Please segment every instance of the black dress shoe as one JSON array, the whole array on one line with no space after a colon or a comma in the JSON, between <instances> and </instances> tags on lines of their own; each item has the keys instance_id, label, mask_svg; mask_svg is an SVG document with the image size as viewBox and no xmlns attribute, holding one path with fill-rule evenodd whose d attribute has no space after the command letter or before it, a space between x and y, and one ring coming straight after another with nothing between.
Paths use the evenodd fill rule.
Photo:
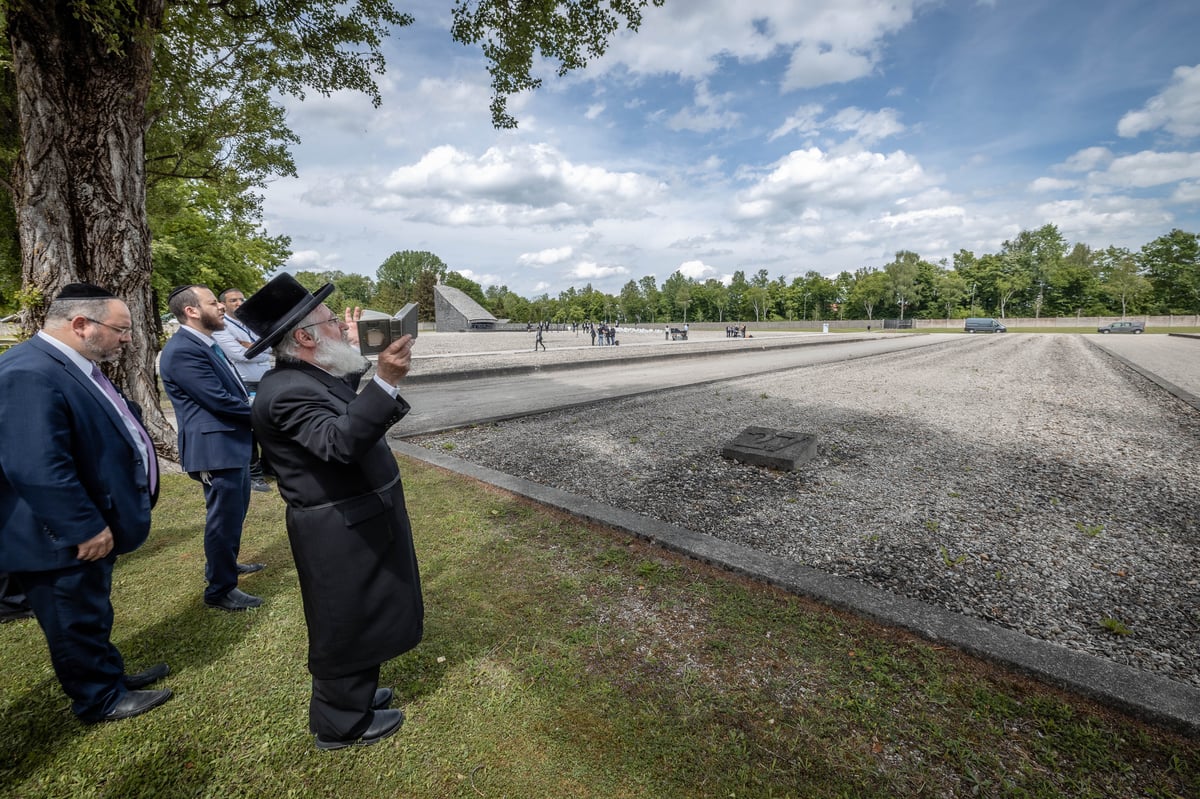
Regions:
<instances>
[{"instance_id":1,"label":"black dress shoe","mask_svg":"<svg viewBox=\"0 0 1200 799\"><path fill-rule=\"evenodd\" d=\"M254 563L246 564L238 563L236 566L236 570L239 575L244 575L254 573L265 569L266 564L262 563Z\"/></svg>"},{"instance_id":2,"label":"black dress shoe","mask_svg":"<svg viewBox=\"0 0 1200 799\"><path fill-rule=\"evenodd\" d=\"M143 691L139 690L128 691L108 713L93 721L98 722L115 721L130 718L146 712L166 702L172 695L172 691L168 689Z\"/></svg>"},{"instance_id":3,"label":"black dress shoe","mask_svg":"<svg viewBox=\"0 0 1200 799\"><path fill-rule=\"evenodd\" d=\"M5 610L0 613L0 623L4 623L32 618L35 616L31 609L16 609L14 610Z\"/></svg>"},{"instance_id":4,"label":"black dress shoe","mask_svg":"<svg viewBox=\"0 0 1200 799\"><path fill-rule=\"evenodd\" d=\"M371 710L380 710L388 708L393 700L393 689L384 687L376 689L371 705Z\"/></svg>"},{"instance_id":5,"label":"black dress shoe","mask_svg":"<svg viewBox=\"0 0 1200 799\"><path fill-rule=\"evenodd\" d=\"M234 612L258 607L263 603L261 598L243 592L235 587L229 593L217 600L205 599L205 603L208 607Z\"/></svg>"},{"instance_id":6,"label":"black dress shoe","mask_svg":"<svg viewBox=\"0 0 1200 799\"><path fill-rule=\"evenodd\" d=\"M360 738L347 740L330 740L324 739L318 735L315 740L317 748L324 750L335 750L355 745L366 746L372 745L395 733L402 726L404 719L404 713L399 710L385 709L374 712L370 725Z\"/></svg>"},{"instance_id":7,"label":"black dress shoe","mask_svg":"<svg viewBox=\"0 0 1200 799\"><path fill-rule=\"evenodd\" d=\"M268 492L272 490L271 486L262 478L251 478L251 485L252 491L259 492Z\"/></svg>"},{"instance_id":8,"label":"black dress shoe","mask_svg":"<svg viewBox=\"0 0 1200 799\"><path fill-rule=\"evenodd\" d=\"M164 663L159 663L143 671L132 674L126 674L124 679L126 687L130 690L137 690L145 687L169 675L170 671L168 664Z\"/></svg>"}]
</instances>

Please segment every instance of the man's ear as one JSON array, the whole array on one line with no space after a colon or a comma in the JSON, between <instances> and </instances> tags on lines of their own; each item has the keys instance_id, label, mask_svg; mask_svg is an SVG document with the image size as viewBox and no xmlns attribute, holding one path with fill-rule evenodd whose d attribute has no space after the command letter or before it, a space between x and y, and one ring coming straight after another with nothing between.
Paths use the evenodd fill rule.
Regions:
<instances>
[{"instance_id":1,"label":"man's ear","mask_svg":"<svg viewBox=\"0 0 1200 799\"><path fill-rule=\"evenodd\" d=\"M81 338L85 338L85 327L90 321L88 318L82 315L77 315L70 320L70 329Z\"/></svg>"},{"instance_id":2,"label":"man's ear","mask_svg":"<svg viewBox=\"0 0 1200 799\"><path fill-rule=\"evenodd\" d=\"M316 348L316 340L308 330L302 328L292 331L292 335L297 344L303 348Z\"/></svg>"}]
</instances>

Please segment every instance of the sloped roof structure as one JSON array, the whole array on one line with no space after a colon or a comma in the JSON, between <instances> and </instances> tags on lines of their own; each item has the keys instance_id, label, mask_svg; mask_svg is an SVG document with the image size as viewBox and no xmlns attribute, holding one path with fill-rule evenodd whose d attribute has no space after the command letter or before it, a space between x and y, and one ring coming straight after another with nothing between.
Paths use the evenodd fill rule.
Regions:
<instances>
[{"instance_id":1,"label":"sloped roof structure","mask_svg":"<svg viewBox=\"0 0 1200 799\"><path fill-rule=\"evenodd\" d=\"M497 319L462 290L448 286L439 284L434 286L435 314L436 331L441 332L461 332L471 330L490 330L495 328Z\"/></svg>"}]
</instances>

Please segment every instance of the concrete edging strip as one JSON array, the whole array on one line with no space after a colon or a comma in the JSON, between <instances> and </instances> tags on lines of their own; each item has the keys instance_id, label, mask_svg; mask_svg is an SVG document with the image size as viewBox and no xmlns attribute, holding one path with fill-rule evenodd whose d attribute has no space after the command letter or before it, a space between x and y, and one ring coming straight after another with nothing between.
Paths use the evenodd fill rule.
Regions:
<instances>
[{"instance_id":1,"label":"concrete edging strip","mask_svg":"<svg viewBox=\"0 0 1200 799\"><path fill-rule=\"evenodd\" d=\"M513 476L407 442L391 440L391 447L398 453L489 484L584 519L625 531L673 551L888 625L906 629L934 642L944 643L1147 720L1200 736L1200 689L942 609L845 578L830 575L700 533Z\"/></svg>"},{"instance_id":2,"label":"concrete edging strip","mask_svg":"<svg viewBox=\"0 0 1200 799\"><path fill-rule=\"evenodd\" d=\"M1085 337L1085 339L1089 345L1121 363L1167 391L1175 397L1200 411L1200 397L1193 393L1164 379L1129 359ZM1169 334L1191 338L1192 336L1181 334Z\"/></svg>"}]
</instances>

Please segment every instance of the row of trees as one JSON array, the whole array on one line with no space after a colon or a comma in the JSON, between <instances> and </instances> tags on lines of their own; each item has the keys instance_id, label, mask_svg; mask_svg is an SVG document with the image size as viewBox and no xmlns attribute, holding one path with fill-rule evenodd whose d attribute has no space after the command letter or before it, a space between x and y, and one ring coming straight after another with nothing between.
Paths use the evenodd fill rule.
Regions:
<instances>
[{"instance_id":1,"label":"row of trees","mask_svg":"<svg viewBox=\"0 0 1200 799\"><path fill-rule=\"evenodd\" d=\"M610 320L638 324L672 321L745 321L904 318L960 318L968 316L1099 316L1135 314L1200 314L1200 236L1177 229L1155 239L1135 253L1123 248L1094 249L1082 243L1069 247L1055 226L1047 225L1004 242L999 252L977 256L964 249L954 255L952 264L928 262L912 251L901 251L883 268L867 267L830 278L813 271L792 279L772 278L764 268L749 277L744 271L735 272L728 283L715 279L700 281L675 272L659 286L653 275L627 282L617 295L600 292L590 285L527 299L502 286L482 286L452 270L433 253L408 251L394 253L378 268L376 278L337 272L307 272L296 275L310 290L331 281L338 288L329 301L336 307L352 304L392 311L409 301L419 301L423 320L432 320L434 284L441 282L465 291L498 318L519 321L581 322L587 320Z\"/></svg>"}]
</instances>

